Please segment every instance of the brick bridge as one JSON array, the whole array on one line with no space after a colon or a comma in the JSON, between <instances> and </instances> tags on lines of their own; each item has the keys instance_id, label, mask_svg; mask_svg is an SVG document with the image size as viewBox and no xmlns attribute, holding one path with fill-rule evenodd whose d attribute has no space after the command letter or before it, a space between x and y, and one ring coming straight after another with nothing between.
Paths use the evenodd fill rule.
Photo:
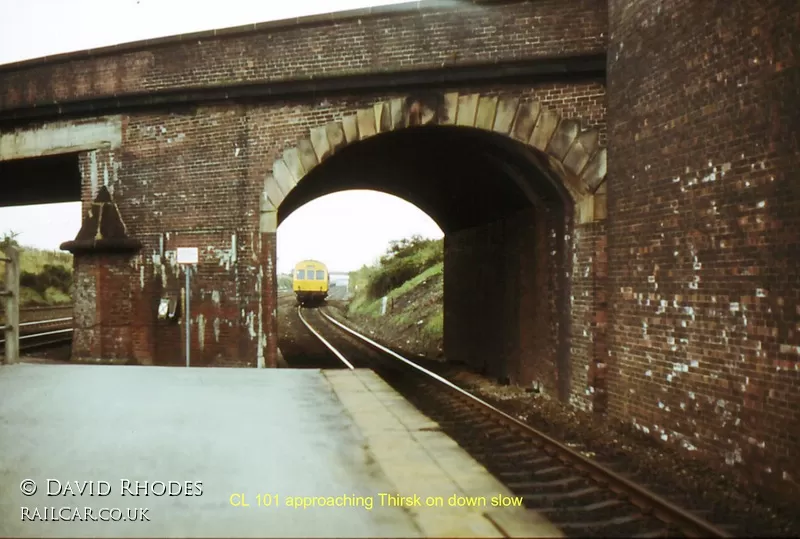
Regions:
<instances>
[{"instance_id":1,"label":"brick bridge","mask_svg":"<svg viewBox=\"0 0 800 539\"><path fill-rule=\"evenodd\" d=\"M174 255L179 247L200 247L200 263L193 284L193 359L200 364L277 365L275 230L290 213L315 197L348 188L374 189L398 195L427 212L445 231L445 354L521 384L535 382L564 401L611 415L664 440L730 463L743 461L756 479L787 488L800 478L800 442L800 307L798 134L800 4L778 0L689 1L613 0L533 0L526 2L420 2L164 38L0 66L0 162L5 204L82 199L87 220L72 248L76 254L75 356L134 359L143 364L182 363L182 325L156 316L160 298L180 299L183 277Z\"/></svg>"}]
</instances>

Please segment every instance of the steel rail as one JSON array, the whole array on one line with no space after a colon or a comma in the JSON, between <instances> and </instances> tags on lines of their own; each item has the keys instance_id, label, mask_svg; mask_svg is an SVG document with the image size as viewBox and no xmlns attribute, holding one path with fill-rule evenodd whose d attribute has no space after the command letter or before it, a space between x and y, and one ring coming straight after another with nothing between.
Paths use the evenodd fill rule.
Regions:
<instances>
[{"instance_id":1,"label":"steel rail","mask_svg":"<svg viewBox=\"0 0 800 539\"><path fill-rule=\"evenodd\" d=\"M38 333L23 335L19 337L19 340L30 339L59 334L64 334L69 332L73 332L73 328L66 328L68 329L53 330L53 331ZM5 339L0 339L0 345L5 345Z\"/></svg>"},{"instance_id":2,"label":"steel rail","mask_svg":"<svg viewBox=\"0 0 800 539\"><path fill-rule=\"evenodd\" d=\"M340 360L351 370L354 370L355 368L342 354L325 339L315 330L312 327L305 319L302 315L301 311L301 307L298 306L297 311L299 317L301 321L310 332L315 336Z\"/></svg>"},{"instance_id":3,"label":"steel rail","mask_svg":"<svg viewBox=\"0 0 800 539\"><path fill-rule=\"evenodd\" d=\"M24 335L19 337L20 340L25 339L40 337L46 336L50 335L61 334L74 331L72 327L67 329L57 330L52 331L33 334Z\"/></svg>"},{"instance_id":4,"label":"steel rail","mask_svg":"<svg viewBox=\"0 0 800 539\"><path fill-rule=\"evenodd\" d=\"M19 327L35 325L42 325L50 323L62 322L69 321L73 320L73 317L64 317L66 318L61 318L45 320L25 322L19 324Z\"/></svg>"},{"instance_id":5,"label":"steel rail","mask_svg":"<svg viewBox=\"0 0 800 539\"><path fill-rule=\"evenodd\" d=\"M343 330L443 384L460 395L473 401L483 408L492 412L510 424L544 443L557 453L557 457L564 462L568 462L580 470L586 472L591 478L615 492L627 496L629 501L641 509L644 514L649 514L664 522L677 526L690 537L732 537L731 535L708 522L673 504L662 497L640 486L582 455L540 431L504 412L438 375L405 358L391 350L347 327L321 310L319 312L328 320Z\"/></svg>"}]
</instances>

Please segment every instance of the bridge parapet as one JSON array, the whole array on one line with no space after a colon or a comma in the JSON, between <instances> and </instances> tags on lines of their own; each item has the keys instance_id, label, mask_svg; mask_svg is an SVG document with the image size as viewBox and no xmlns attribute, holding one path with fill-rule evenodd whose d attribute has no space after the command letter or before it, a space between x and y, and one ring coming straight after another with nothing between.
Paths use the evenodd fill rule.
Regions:
<instances>
[{"instance_id":1,"label":"bridge parapet","mask_svg":"<svg viewBox=\"0 0 800 539\"><path fill-rule=\"evenodd\" d=\"M57 112L68 103L108 99L114 101L130 95L160 93L243 84L277 84L292 81L435 68L605 53L606 18L605 3L588 0L550 0L486 6L465 2L422 1L249 25L149 40L43 58L0 66L0 85L5 90L0 97L0 112L6 113L55 104ZM84 107L84 113L97 109Z\"/></svg>"}]
</instances>

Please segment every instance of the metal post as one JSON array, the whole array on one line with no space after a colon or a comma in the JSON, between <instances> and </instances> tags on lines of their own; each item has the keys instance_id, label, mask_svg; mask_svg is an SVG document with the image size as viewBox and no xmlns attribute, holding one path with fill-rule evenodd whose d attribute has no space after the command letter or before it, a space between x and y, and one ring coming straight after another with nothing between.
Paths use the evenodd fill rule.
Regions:
<instances>
[{"instance_id":1,"label":"metal post","mask_svg":"<svg viewBox=\"0 0 800 539\"><path fill-rule=\"evenodd\" d=\"M190 276L191 266L187 265L185 267L185 301L186 305L185 312L186 342L186 367L190 367Z\"/></svg>"},{"instance_id":2,"label":"metal post","mask_svg":"<svg viewBox=\"0 0 800 539\"><path fill-rule=\"evenodd\" d=\"M19 359L19 294L20 286L19 279L20 275L19 270L19 251L15 248L11 246L6 246L3 250L5 257L6 266L5 275L6 316L5 329L5 362L8 364L16 363Z\"/></svg>"}]
</instances>

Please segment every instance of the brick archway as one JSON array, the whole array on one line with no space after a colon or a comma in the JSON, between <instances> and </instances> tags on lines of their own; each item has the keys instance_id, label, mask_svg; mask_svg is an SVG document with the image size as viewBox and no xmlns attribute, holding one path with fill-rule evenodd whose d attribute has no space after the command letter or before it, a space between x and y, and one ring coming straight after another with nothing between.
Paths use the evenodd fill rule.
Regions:
<instances>
[{"instance_id":1,"label":"brick archway","mask_svg":"<svg viewBox=\"0 0 800 539\"><path fill-rule=\"evenodd\" d=\"M272 173L267 176L261 200L261 233L273 233L277 230L279 205L304 176L327 158L348 145L385 132L425 125L443 125L471 127L505 135L544 153L552 172L561 180L575 203L574 215L577 223L584 223L603 218L605 214L605 197L595 200L595 196L605 192L606 164L606 149L600 146L600 133L595 129L582 130L580 120L562 119L559 113L536 102L521 102L520 98L511 96L485 96L475 93L462 95L453 92L422 97L402 97L380 102L344 116L341 120L311 129L308 138L300 140L296 147L287 150L273 164Z\"/></svg>"}]
</instances>

